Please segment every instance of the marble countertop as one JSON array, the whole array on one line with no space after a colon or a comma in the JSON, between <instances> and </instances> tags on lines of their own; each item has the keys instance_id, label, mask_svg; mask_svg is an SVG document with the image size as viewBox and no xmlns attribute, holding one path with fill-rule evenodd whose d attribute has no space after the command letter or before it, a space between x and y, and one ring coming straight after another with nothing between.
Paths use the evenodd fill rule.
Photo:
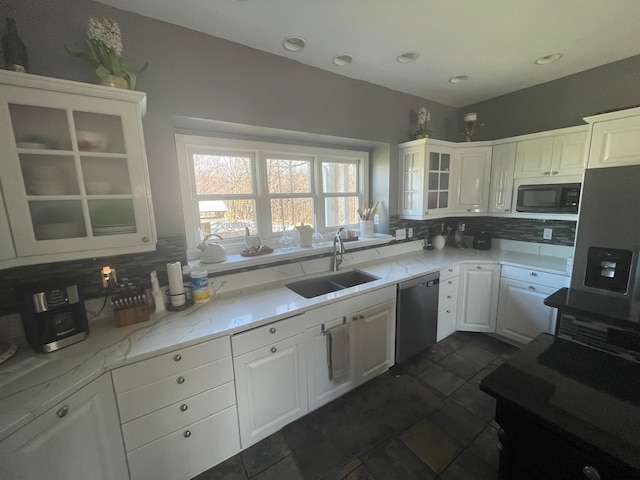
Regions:
<instances>
[{"instance_id":1,"label":"marble countertop","mask_svg":"<svg viewBox=\"0 0 640 480\"><path fill-rule=\"evenodd\" d=\"M446 247L442 250L423 251L419 242L411 242L392 247L374 248L347 255L341 270L358 269L380 278L372 282L310 299L302 298L283 285L297 277L326 274L327 258L321 258L323 271L290 270L283 274L283 268L264 271L244 272L245 285L248 274L253 279L269 275L276 279L261 284L225 291L234 282L241 284L239 279L223 281L218 292L210 302L196 305L188 310L152 315L149 321L116 329L110 314L90 322L90 334L86 340L52 353L36 354L28 347L22 347L18 354L0 366L0 439L5 437L102 374L112 369L180 348L236 333L308 311L339 299L346 299L362 293L420 276L463 261L497 263L520 266L566 275L566 258L522 252L498 250L482 251Z\"/></svg>"},{"instance_id":2,"label":"marble countertop","mask_svg":"<svg viewBox=\"0 0 640 480\"><path fill-rule=\"evenodd\" d=\"M546 334L541 334L497 369L482 380L480 388L496 398L517 406L541 421L550 429L558 431L572 439L593 447L636 471L640 471L640 391L635 387L640 377L640 365L606 353Z\"/></svg>"}]
</instances>

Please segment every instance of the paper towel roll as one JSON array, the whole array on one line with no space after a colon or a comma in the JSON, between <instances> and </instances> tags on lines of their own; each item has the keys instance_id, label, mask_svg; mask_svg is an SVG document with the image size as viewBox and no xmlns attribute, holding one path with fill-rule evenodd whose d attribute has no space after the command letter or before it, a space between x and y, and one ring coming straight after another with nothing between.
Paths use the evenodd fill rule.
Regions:
<instances>
[{"instance_id":1,"label":"paper towel roll","mask_svg":"<svg viewBox=\"0 0 640 480\"><path fill-rule=\"evenodd\" d=\"M167 264L167 270L170 294L171 296L171 302L172 306L177 307L183 306L186 302L186 295L184 295L185 291L183 281L181 262L172 262Z\"/></svg>"}]
</instances>

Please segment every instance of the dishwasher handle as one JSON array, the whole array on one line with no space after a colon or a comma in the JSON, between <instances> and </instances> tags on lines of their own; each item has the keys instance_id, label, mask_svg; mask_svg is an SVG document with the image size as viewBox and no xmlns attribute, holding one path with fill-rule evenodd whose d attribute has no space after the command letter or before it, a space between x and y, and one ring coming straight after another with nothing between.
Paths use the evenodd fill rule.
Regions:
<instances>
[{"instance_id":1,"label":"dishwasher handle","mask_svg":"<svg viewBox=\"0 0 640 480\"><path fill-rule=\"evenodd\" d=\"M429 288L434 287L439 285L439 272L427 275L403 282L399 283L398 286L399 290L404 290L410 288L416 287L425 288Z\"/></svg>"}]
</instances>

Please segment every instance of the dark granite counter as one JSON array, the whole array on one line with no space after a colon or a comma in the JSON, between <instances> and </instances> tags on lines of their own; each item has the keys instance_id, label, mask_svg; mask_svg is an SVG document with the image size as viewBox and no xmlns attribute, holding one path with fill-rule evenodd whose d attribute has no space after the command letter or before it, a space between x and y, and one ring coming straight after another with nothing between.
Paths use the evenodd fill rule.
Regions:
<instances>
[{"instance_id":1,"label":"dark granite counter","mask_svg":"<svg viewBox=\"0 0 640 480\"><path fill-rule=\"evenodd\" d=\"M547 334L542 334L481 381L480 388L497 399L496 419L502 428L519 445L519 452L539 448L539 456L553 459L553 452L544 452L545 447L531 442L532 432L538 429L553 438L558 439L586 458L598 460L601 470L611 467L616 474L622 472L621 478L640 478L640 365L624 359ZM535 478L511 473L498 478ZM550 449L558 449L558 443L548 442ZM558 465L550 461L554 471L559 471ZM527 425L528 432L521 432L521 425ZM544 464L529 458L526 462ZM552 475L538 478L561 478Z\"/></svg>"}]
</instances>

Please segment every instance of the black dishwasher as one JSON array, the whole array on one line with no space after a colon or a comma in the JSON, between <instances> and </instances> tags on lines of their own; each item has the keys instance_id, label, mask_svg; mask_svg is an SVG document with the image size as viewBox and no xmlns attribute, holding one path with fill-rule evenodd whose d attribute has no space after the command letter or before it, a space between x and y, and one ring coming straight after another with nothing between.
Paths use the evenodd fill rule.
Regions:
<instances>
[{"instance_id":1,"label":"black dishwasher","mask_svg":"<svg viewBox=\"0 0 640 480\"><path fill-rule=\"evenodd\" d=\"M399 363L426 349L436 343L439 288L439 271L422 277L398 284L396 325L396 338L395 361Z\"/></svg>"}]
</instances>

